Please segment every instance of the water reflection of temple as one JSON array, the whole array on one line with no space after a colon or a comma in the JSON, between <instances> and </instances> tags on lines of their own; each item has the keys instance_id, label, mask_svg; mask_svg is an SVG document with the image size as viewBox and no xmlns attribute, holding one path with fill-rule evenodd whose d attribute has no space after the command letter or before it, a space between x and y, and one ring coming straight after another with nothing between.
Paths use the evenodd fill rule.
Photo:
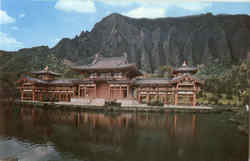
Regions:
<instances>
[{"instance_id":1,"label":"water reflection of temple","mask_svg":"<svg viewBox=\"0 0 250 161\"><path fill-rule=\"evenodd\" d=\"M0 136L13 136L34 141L38 140L47 142L55 136L57 141L59 137L67 138L67 143L75 139L79 140L78 144L82 143L111 145L120 145L132 140L136 143L136 139L140 136L151 137L157 137L159 139L163 139L164 135L181 140L180 138L186 139L192 141L196 133L196 115L185 115L165 113L166 114L134 113L101 113L79 112L60 111L60 110L47 111L33 108L21 108L18 119L14 118L3 111L0 114ZM164 134L162 136L158 134Z\"/></svg>"},{"instance_id":2,"label":"water reflection of temple","mask_svg":"<svg viewBox=\"0 0 250 161\"><path fill-rule=\"evenodd\" d=\"M99 146L115 150L119 149L119 153L126 153L130 148L123 146L129 144L137 144L138 148L142 148L143 142L148 139L149 139L155 142L163 142L166 147L165 143L172 144L178 140L181 147L183 143L187 146L196 141L194 137L196 128L196 119L195 115L185 115L165 113L166 114L138 113L102 113L80 112L74 112L55 110L49 111L38 109L21 108L19 118L15 121L16 125L13 126L13 122L11 118L6 118L10 122L6 122L6 126L0 126L0 131L6 131L8 136L12 136L26 140L30 140L35 143L40 143L53 142L62 151L66 151L69 147L73 151L84 148L86 153L90 153L94 150L96 146Z\"/></svg>"},{"instance_id":3,"label":"water reflection of temple","mask_svg":"<svg viewBox=\"0 0 250 161\"><path fill-rule=\"evenodd\" d=\"M167 114L155 114L147 113L142 114L134 113L101 113L81 112L77 112L73 111L71 112L67 111L53 110L53 112L34 109L21 108L20 114L22 122L23 120L27 124L31 124L31 122L33 126L38 126L43 123L52 124L54 123L59 124L66 124L74 126L76 128L80 128L96 129L101 128L105 129L110 130L118 128L137 128L164 129L168 129L171 133L171 135L176 136L178 135L193 136L195 135L196 125L196 114L190 115L184 115L165 113ZM160 117L155 117L157 115Z\"/></svg>"},{"instance_id":4,"label":"water reflection of temple","mask_svg":"<svg viewBox=\"0 0 250 161\"><path fill-rule=\"evenodd\" d=\"M124 160L135 160L135 155L139 161L144 161L155 160L164 161L166 157L170 160L189 160L200 161L205 156L211 160L217 161L224 160L229 160L228 154L235 154L241 156L245 154L240 147L245 140L241 138L234 143L230 142L235 136L235 132L228 130L228 126L215 126L216 120L206 118L200 115L195 114L163 113L104 113L82 112L74 112L55 110L52 111L48 110L25 108L20 108L20 111L9 110L4 110L0 109L0 137L5 136L34 144L44 144L51 143L55 147L57 152L64 153L69 153L78 157L82 160L103 160L104 157L108 160L119 160L119 158L124 158ZM224 136L230 131L232 135ZM215 158L220 155L224 157ZM213 152L213 156L209 155ZM227 149L223 151L219 150Z\"/></svg>"}]
</instances>

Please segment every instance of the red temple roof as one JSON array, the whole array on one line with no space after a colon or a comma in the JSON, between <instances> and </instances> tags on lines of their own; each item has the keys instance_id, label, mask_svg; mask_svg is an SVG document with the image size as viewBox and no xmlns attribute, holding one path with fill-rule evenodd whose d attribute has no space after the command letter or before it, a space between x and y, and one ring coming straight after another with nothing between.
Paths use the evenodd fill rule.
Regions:
<instances>
[{"instance_id":1,"label":"red temple roof","mask_svg":"<svg viewBox=\"0 0 250 161\"><path fill-rule=\"evenodd\" d=\"M143 78L141 79L136 79L133 81L133 85L137 86L138 85L142 86L143 85L150 85L154 86L159 85L166 85L171 84L171 80L167 78Z\"/></svg>"},{"instance_id":2,"label":"red temple roof","mask_svg":"<svg viewBox=\"0 0 250 161\"><path fill-rule=\"evenodd\" d=\"M196 77L188 73L185 73L185 74L175 77L171 79L165 78L148 78L140 79L136 79L133 81L133 85L138 86L136 85L142 86L146 85L147 87L147 85L154 86L169 85L177 83L179 81L184 79L188 77L189 78L196 81L197 83L201 84L205 83Z\"/></svg>"},{"instance_id":3,"label":"red temple roof","mask_svg":"<svg viewBox=\"0 0 250 161\"><path fill-rule=\"evenodd\" d=\"M45 69L41 70L42 71L37 71L31 72L31 74L38 75L45 75L46 74L56 76L62 76L60 75L62 74L51 71L48 70L48 66L46 66Z\"/></svg>"},{"instance_id":4,"label":"red temple roof","mask_svg":"<svg viewBox=\"0 0 250 161\"><path fill-rule=\"evenodd\" d=\"M81 82L81 80L75 79L64 79L50 80L52 81L47 80L43 80L36 78L35 78L28 76L24 76L19 80L18 79L17 83L20 83L24 81L26 82L26 81L31 83L34 84L39 85L54 86L71 86L76 84L80 82Z\"/></svg>"},{"instance_id":5,"label":"red temple roof","mask_svg":"<svg viewBox=\"0 0 250 161\"><path fill-rule=\"evenodd\" d=\"M175 83L186 78L187 77L191 78L191 79L196 81L198 83L203 84L204 82L198 78L193 75L189 74L190 73L185 73L185 74L175 77L171 80L171 83Z\"/></svg>"},{"instance_id":6,"label":"red temple roof","mask_svg":"<svg viewBox=\"0 0 250 161\"><path fill-rule=\"evenodd\" d=\"M177 68L176 67L173 71L174 74L179 73L196 73L198 70L199 69L195 67L191 67L187 65L186 61L184 61L183 65L181 67Z\"/></svg>"},{"instance_id":7,"label":"red temple roof","mask_svg":"<svg viewBox=\"0 0 250 161\"><path fill-rule=\"evenodd\" d=\"M129 64L125 53L124 56L120 57L105 57L101 56L98 54L96 54L95 58L91 64L79 66L72 66L71 68L76 71L87 72L95 72L93 71L99 72L97 71L104 72L108 72L113 71L111 72L120 71L134 71L133 73L136 75L141 75L141 72L138 71L136 66L137 65L133 63Z\"/></svg>"}]
</instances>

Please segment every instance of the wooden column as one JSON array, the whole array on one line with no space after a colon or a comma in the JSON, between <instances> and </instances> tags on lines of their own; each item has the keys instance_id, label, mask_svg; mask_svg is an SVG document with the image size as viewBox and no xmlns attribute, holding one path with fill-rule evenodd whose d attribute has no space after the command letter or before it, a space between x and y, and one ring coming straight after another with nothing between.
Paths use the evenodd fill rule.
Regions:
<instances>
[{"instance_id":1,"label":"wooden column","mask_svg":"<svg viewBox=\"0 0 250 161\"><path fill-rule=\"evenodd\" d=\"M95 96L94 96L96 99L97 95L97 91L96 84L94 88L95 92Z\"/></svg>"},{"instance_id":2,"label":"wooden column","mask_svg":"<svg viewBox=\"0 0 250 161\"><path fill-rule=\"evenodd\" d=\"M65 93L62 93L61 97L62 97L61 99L64 103L65 99Z\"/></svg>"},{"instance_id":3,"label":"wooden column","mask_svg":"<svg viewBox=\"0 0 250 161\"><path fill-rule=\"evenodd\" d=\"M40 101L42 101L42 91L40 89Z\"/></svg>"},{"instance_id":4,"label":"wooden column","mask_svg":"<svg viewBox=\"0 0 250 161\"><path fill-rule=\"evenodd\" d=\"M21 95L21 100L24 100L24 83L20 89Z\"/></svg>"},{"instance_id":5,"label":"wooden column","mask_svg":"<svg viewBox=\"0 0 250 161\"><path fill-rule=\"evenodd\" d=\"M179 84L178 83L180 82L177 82L175 94L175 105L178 105L178 92Z\"/></svg>"},{"instance_id":6,"label":"wooden column","mask_svg":"<svg viewBox=\"0 0 250 161\"><path fill-rule=\"evenodd\" d=\"M49 92L47 90L46 97L47 95L47 101L49 98Z\"/></svg>"},{"instance_id":7,"label":"wooden column","mask_svg":"<svg viewBox=\"0 0 250 161\"><path fill-rule=\"evenodd\" d=\"M193 104L192 102L193 106L196 106L196 93L194 93L193 96Z\"/></svg>"},{"instance_id":8,"label":"wooden column","mask_svg":"<svg viewBox=\"0 0 250 161\"><path fill-rule=\"evenodd\" d=\"M175 105L178 105L178 93L176 91L175 96Z\"/></svg>"},{"instance_id":9,"label":"wooden column","mask_svg":"<svg viewBox=\"0 0 250 161\"><path fill-rule=\"evenodd\" d=\"M78 97L81 97L81 88L79 84L78 89Z\"/></svg>"},{"instance_id":10,"label":"wooden column","mask_svg":"<svg viewBox=\"0 0 250 161\"><path fill-rule=\"evenodd\" d=\"M108 98L111 99L112 99L111 94L112 86L109 85L108 94Z\"/></svg>"},{"instance_id":11,"label":"wooden column","mask_svg":"<svg viewBox=\"0 0 250 161\"><path fill-rule=\"evenodd\" d=\"M21 93L21 100L24 100L24 90L22 88Z\"/></svg>"},{"instance_id":12,"label":"wooden column","mask_svg":"<svg viewBox=\"0 0 250 161\"><path fill-rule=\"evenodd\" d=\"M146 98L147 102L148 104L150 100L149 99L149 94L148 92Z\"/></svg>"},{"instance_id":13,"label":"wooden column","mask_svg":"<svg viewBox=\"0 0 250 161\"><path fill-rule=\"evenodd\" d=\"M168 104L168 94L165 95L165 100L164 104Z\"/></svg>"},{"instance_id":14,"label":"wooden column","mask_svg":"<svg viewBox=\"0 0 250 161\"><path fill-rule=\"evenodd\" d=\"M32 86L32 101L35 101L35 88L36 87Z\"/></svg>"},{"instance_id":15,"label":"wooden column","mask_svg":"<svg viewBox=\"0 0 250 161\"><path fill-rule=\"evenodd\" d=\"M76 88L72 86L71 89L73 92L73 96L77 95L76 94Z\"/></svg>"},{"instance_id":16,"label":"wooden column","mask_svg":"<svg viewBox=\"0 0 250 161\"><path fill-rule=\"evenodd\" d=\"M129 86L127 84L127 96L129 99Z\"/></svg>"},{"instance_id":17,"label":"wooden column","mask_svg":"<svg viewBox=\"0 0 250 161\"><path fill-rule=\"evenodd\" d=\"M109 91L109 98L112 99L112 88L114 88L110 86Z\"/></svg>"},{"instance_id":18,"label":"wooden column","mask_svg":"<svg viewBox=\"0 0 250 161\"><path fill-rule=\"evenodd\" d=\"M122 88L120 84L120 98L122 98Z\"/></svg>"},{"instance_id":19,"label":"wooden column","mask_svg":"<svg viewBox=\"0 0 250 161\"><path fill-rule=\"evenodd\" d=\"M157 87L157 101L161 101L160 100L159 87Z\"/></svg>"}]
</instances>

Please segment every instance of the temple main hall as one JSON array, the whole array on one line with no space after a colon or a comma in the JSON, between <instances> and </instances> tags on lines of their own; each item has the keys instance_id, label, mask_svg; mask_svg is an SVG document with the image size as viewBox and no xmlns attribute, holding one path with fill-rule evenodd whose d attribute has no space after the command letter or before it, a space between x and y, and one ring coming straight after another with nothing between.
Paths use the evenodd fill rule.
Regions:
<instances>
[{"instance_id":1,"label":"temple main hall","mask_svg":"<svg viewBox=\"0 0 250 161\"><path fill-rule=\"evenodd\" d=\"M21 77L17 82L21 100L32 101L64 102L75 104L76 103L94 105L103 105L107 102L120 102L125 106L131 104L149 104L156 101L166 105L185 105L196 106L196 98L197 94L201 89L203 82L193 75L199 70L197 68L188 66L185 61L181 67L174 68L170 78L148 78L143 75L134 63L129 63L126 54L120 57L105 57L99 54L96 54L94 59L90 64L81 66L71 66L71 69L84 77L81 79L64 79L60 78L61 74L50 71L47 66L44 70L32 72L27 75Z\"/></svg>"}]
</instances>

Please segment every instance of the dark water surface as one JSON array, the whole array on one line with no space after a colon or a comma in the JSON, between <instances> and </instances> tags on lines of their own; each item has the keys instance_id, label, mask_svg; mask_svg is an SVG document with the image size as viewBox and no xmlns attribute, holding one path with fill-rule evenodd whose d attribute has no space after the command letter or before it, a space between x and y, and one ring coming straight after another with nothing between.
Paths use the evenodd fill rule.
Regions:
<instances>
[{"instance_id":1,"label":"dark water surface","mask_svg":"<svg viewBox=\"0 0 250 161\"><path fill-rule=\"evenodd\" d=\"M81 160L86 161L247 161L248 155L248 137L243 135L237 131L236 126L228 122L226 115L216 114L186 114L164 113L160 114L144 113L105 113L83 112L74 112L54 110L46 110L25 108L21 108L8 110L0 108L0 158L11 157L16 157L22 161L77 161Z\"/></svg>"}]
</instances>

